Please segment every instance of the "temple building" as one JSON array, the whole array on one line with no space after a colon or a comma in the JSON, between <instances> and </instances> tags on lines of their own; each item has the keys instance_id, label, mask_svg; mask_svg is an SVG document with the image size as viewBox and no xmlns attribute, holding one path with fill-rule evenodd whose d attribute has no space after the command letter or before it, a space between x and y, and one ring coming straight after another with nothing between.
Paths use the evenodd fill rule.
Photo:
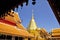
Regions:
<instances>
[{"instance_id":1,"label":"temple building","mask_svg":"<svg viewBox=\"0 0 60 40\"><path fill-rule=\"evenodd\" d=\"M47 33L49 32L45 32L47 31L43 28L38 28L34 19L34 15L32 13L32 18L30 22L28 27L27 28L27 29L30 34L34 35L34 38L30 39L31 40L48 40L48 37L51 36Z\"/></svg>"},{"instance_id":2,"label":"temple building","mask_svg":"<svg viewBox=\"0 0 60 40\"><path fill-rule=\"evenodd\" d=\"M19 17L17 12L14 12L12 9L11 12L8 12L9 15L5 14L7 15L1 18L0 19L0 40L25 40L27 37L27 39L35 37L29 33L24 27L21 23L21 21Z\"/></svg>"},{"instance_id":3,"label":"temple building","mask_svg":"<svg viewBox=\"0 0 60 40\"><path fill-rule=\"evenodd\" d=\"M55 28L57 29L53 29L51 32L51 38L50 36L49 40L60 40L60 28Z\"/></svg>"}]
</instances>

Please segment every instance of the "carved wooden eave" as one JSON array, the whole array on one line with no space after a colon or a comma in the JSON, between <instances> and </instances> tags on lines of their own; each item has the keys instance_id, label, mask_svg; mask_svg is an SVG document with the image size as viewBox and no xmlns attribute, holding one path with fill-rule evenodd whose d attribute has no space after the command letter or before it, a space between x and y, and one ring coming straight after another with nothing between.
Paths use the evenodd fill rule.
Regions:
<instances>
[{"instance_id":1,"label":"carved wooden eave","mask_svg":"<svg viewBox=\"0 0 60 40\"><path fill-rule=\"evenodd\" d=\"M1 16L1 15L8 14L6 13L12 9L17 8L18 8L18 5L23 6L23 2L24 4L26 1L26 5L28 5L28 0L0 0L0 18Z\"/></svg>"},{"instance_id":2,"label":"carved wooden eave","mask_svg":"<svg viewBox=\"0 0 60 40\"><path fill-rule=\"evenodd\" d=\"M56 17L60 25L60 0L48 0L49 3L54 13L54 14Z\"/></svg>"},{"instance_id":3,"label":"carved wooden eave","mask_svg":"<svg viewBox=\"0 0 60 40\"><path fill-rule=\"evenodd\" d=\"M4 15L9 13L7 12L11 10L11 9L14 10L14 8L18 8L19 4L22 8L23 7L23 3L26 3L26 7L28 5L28 1L30 0L0 0L0 17L6 16ZM35 5L36 1L35 3L36 0L32 0L32 4Z\"/></svg>"}]
</instances>

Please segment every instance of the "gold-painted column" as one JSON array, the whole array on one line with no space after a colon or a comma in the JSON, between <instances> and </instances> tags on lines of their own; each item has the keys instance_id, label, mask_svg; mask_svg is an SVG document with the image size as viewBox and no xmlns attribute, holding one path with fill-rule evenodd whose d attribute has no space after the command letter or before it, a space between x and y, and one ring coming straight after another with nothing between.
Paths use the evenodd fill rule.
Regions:
<instances>
[{"instance_id":1,"label":"gold-painted column","mask_svg":"<svg viewBox=\"0 0 60 40\"><path fill-rule=\"evenodd\" d=\"M15 40L15 38L16 37L12 36L12 40Z\"/></svg>"},{"instance_id":2,"label":"gold-painted column","mask_svg":"<svg viewBox=\"0 0 60 40\"><path fill-rule=\"evenodd\" d=\"M28 40L28 38L24 38L23 40Z\"/></svg>"}]
</instances>

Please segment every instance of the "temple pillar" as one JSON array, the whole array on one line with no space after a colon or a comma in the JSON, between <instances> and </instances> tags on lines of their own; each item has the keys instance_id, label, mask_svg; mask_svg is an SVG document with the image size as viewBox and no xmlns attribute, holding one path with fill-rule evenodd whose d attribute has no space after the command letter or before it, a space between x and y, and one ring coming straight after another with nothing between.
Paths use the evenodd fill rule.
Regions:
<instances>
[{"instance_id":1,"label":"temple pillar","mask_svg":"<svg viewBox=\"0 0 60 40\"><path fill-rule=\"evenodd\" d=\"M23 40L28 40L28 38L24 38Z\"/></svg>"},{"instance_id":2,"label":"temple pillar","mask_svg":"<svg viewBox=\"0 0 60 40\"><path fill-rule=\"evenodd\" d=\"M15 40L15 38L16 37L12 36L12 40Z\"/></svg>"}]
</instances>

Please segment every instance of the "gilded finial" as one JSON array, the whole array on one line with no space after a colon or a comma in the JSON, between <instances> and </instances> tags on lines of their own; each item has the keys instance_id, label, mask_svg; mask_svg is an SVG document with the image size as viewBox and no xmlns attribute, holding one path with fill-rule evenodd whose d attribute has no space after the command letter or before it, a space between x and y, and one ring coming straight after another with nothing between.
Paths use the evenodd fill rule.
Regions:
<instances>
[{"instance_id":1,"label":"gilded finial","mask_svg":"<svg viewBox=\"0 0 60 40\"><path fill-rule=\"evenodd\" d=\"M33 9L32 12L32 18L34 18L34 13L33 15L34 11Z\"/></svg>"}]
</instances>

